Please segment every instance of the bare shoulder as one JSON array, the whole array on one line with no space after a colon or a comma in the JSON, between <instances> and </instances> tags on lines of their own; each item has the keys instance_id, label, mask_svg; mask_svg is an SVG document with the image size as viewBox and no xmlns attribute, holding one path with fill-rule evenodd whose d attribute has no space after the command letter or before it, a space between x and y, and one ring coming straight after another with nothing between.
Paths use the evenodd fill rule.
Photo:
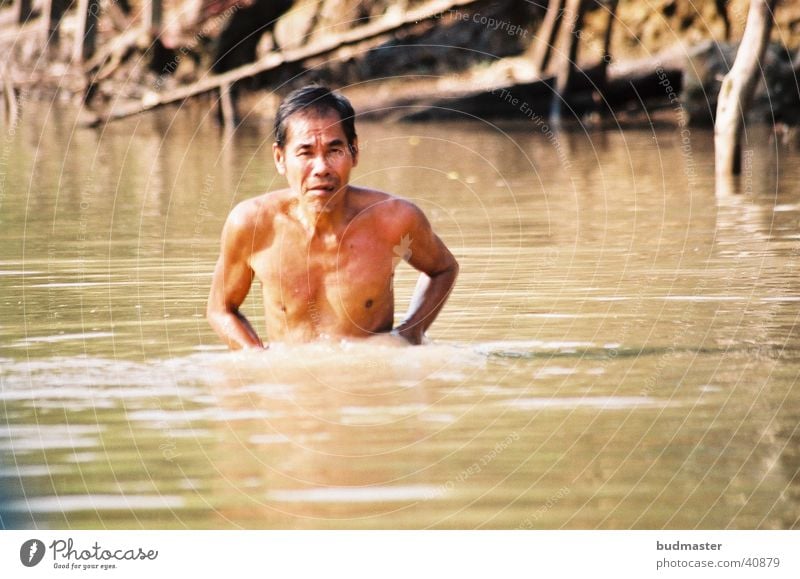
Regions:
<instances>
[{"instance_id":1,"label":"bare shoulder","mask_svg":"<svg viewBox=\"0 0 800 579\"><path fill-rule=\"evenodd\" d=\"M404 231L427 221L421 209L411 201L385 192L371 189L352 187L357 212L375 220L386 231L400 230Z\"/></svg>"},{"instance_id":2,"label":"bare shoulder","mask_svg":"<svg viewBox=\"0 0 800 579\"><path fill-rule=\"evenodd\" d=\"M251 245L268 236L272 230L276 216L285 212L289 202L289 189L266 193L243 201L233 208L227 218L224 229L224 237L235 243L243 243L248 241Z\"/></svg>"},{"instance_id":3,"label":"bare shoulder","mask_svg":"<svg viewBox=\"0 0 800 579\"><path fill-rule=\"evenodd\" d=\"M288 204L289 196L289 190L285 189L266 193L240 202L231 210L227 220L233 227L251 227L257 224L258 222L269 221L276 215L284 211L284 206Z\"/></svg>"}]
</instances>

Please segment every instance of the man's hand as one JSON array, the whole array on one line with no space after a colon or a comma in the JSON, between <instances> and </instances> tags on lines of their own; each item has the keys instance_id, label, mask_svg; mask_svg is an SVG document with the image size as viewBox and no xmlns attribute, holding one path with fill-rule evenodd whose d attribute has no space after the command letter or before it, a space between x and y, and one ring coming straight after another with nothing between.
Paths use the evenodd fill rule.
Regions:
<instances>
[{"instance_id":1,"label":"man's hand","mask_svg":"<svg viewBox=\"0 0 800 579\"><path fill-rule=\"evenodd\" d=\"M406 202L401 219L405 222L402 234L403 258L413 267L421 272L407 313L403 322L392 331L414 345L421 344L426 330L433 322L442 308L454 285L459 271L459 266L455 258L442 241L433 231L423 212L413 204Z\"/></svg>"},{"instance_id":2,"label":"man's hand","mask_svg":"<svg viewBox=\"0 0 800 579\"><path fill-rule=\"evenodd\" d=\"M405 340L412 345L421 345L423 338L423 333L419 324L415 327L410 327L404 324L401 324L392 330L391 334L399 337Z\"/></svg>"}]
</instances>

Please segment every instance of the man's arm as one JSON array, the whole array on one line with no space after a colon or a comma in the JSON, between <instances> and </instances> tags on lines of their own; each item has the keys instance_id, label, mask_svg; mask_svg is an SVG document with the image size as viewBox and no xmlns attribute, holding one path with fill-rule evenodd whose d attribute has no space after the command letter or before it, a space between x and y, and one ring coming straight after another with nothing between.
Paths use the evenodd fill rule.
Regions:
<instances>
[{"instance_id":1,"label":"man's arm","mask_svg":"<svg viewBox=\"0 0 800 579\"><path fill-rule=\"evenodd\" d=\"M458 274L459 266L455 258L442 241L433 231L428 220L422 211L414 205L406 202L405 210L407 223L401 246L406 245L404 259L413 267L421 272L405 318L393 331L413 344L420 344L426 331L434 321L442 308L454 285Z\"/></svg>"},{"instance_id":2,"label":"man's arm","mask_svg":"<svg viewBox=\"0 0 800 579\"><path fill-rule=\"evenodd\" d=\"M263 343L250 323L239 310L249 291L254 275L248 259L253 243L254 230L241 205L233 210L227 220L222 232L221 252L214 271L207 307L207 319L215 331L231 349L254 348L264 348Z\"/></svg>"}]
</instances>

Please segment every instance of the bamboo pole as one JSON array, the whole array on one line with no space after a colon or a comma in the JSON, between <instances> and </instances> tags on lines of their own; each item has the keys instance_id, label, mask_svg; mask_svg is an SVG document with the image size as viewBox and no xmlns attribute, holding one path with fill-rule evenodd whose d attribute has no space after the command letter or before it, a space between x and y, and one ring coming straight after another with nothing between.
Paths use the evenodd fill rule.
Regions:
<instances>
[{"instance_id":1,"label":"bamboo pole","mask_svg":"<svg viewBox=\"0 0 800 579\"><path fill-rule=\"evenodd\" d=\"M7 125L11 126L15 121L19 113L16 92L10 78L9 69L7 65L6 67L2 72L2 86L1 88L3 96L3 111L6 122Z\"/></svg>"},{"instance_id":2,"label":"bamboo pole","mask_svg":"<svg viewBox=\"0 0 800 579\"><path fill-rule=\"evenodd\" d=\"M143 19L143 28L147 31L151 38L155 38L159 35L163 19L163 5L162 0L150 0L146 2Z\"/></svg>"},{"instance_id":3,"label":"bamboo pole","mask_svg":"<svg viewBox=\"0 0 800 579\"><path fill-rule=\"evenodd\" d=\"M232 86L228 84L220 86L220 104L219 102L222 123L226 131L233 131L236 127L238 123L238 114L237 114L235 97Z\"/></svg>"},{"instance_id":4,"label":"bamboo pole","mask_svg":"<svg viewBox=\"0 0 800 579\"><path fill-rule=\"evenodd\" d=\"M17 15L17 23L22 24L26 23L31 16L33 11L33 7L32 0L17 0L15 8Z\"/></svg>"},{"instance_id":5,"label":"bamboo pole","mask_svg":"<svg viewBox=\"0 0 800 579\"><path fill-rule=\"evenodd\" d=\"M616 21L616 15L618 4L618 0L609 0L607 8L608 10L608 23L604 34L603 47L603 54L601 66L603 71L602 78L603 84L606 84L607 80L607 70L608 66L612 60L611 51L611 44L614 25Z\"/></svg>"},{"instance_id":6,"label":"bamboo pole","mask_svg":"<svg viewBox=\"0 0 800 579\"><path fill-rule=\"evenodd\" d=\"M576 65L578 46L583 20L583 0L567 0L564 16L562 20L558 41L558 50L556 66L556 77L555 90L552 101L550 115L552 122L558 122L561 116L561 109L569 88L572 83L572 79Z\"/></svg>"},{"instance_id":7,"label":"bamboo pole","mask_svg":"<svg viewBox=\"0 0 800 579\"><path fill-rule=\"evenodd\" d=\"M96 48L97 26L100 10L100 0L78 0L78 6L77 10L78 18L78 25L76 32L73 58L75 62L82 63L91 58L94 54Z\"/></svg>"},{"instance_id":8,"label":"bamboo pole","mask_svg":"<svg viewBox=\"0 0 800 579\"><path fill-rule=\"evenodd\" d=\"M724 78L718 99L715 124L715 171L718 179L740 174L741 170L741 140L744 123L744 117L751 104L761 69L761 62L767 46L773 22L773 12L778 0L751 0L750 7L743 37L732 68Z\"/></svg>"},{"instance_id":9,"label":"bamboo pole","mask_svg":"<svg viewBox=\"0 0 800 579\"><path fill-rule=\"evenodd\" d=\"M534 68L538 74L543 75L547 68L558 28L561 18L563 12L562 7L563 0L549 0L546 13L544 18L535 37L535 41L529 50Z\"/></svg>"},{"instance_id":10,"label":"bamboo pole","mask_svg":"<svg viewBox=\"0 0 800 579\"><path fill-rule=\"evenodd\" d=\"M57 54L60 43L60 25L63 17L69 5L70 0L44 0L42 11L44 17L43 30L45 37L46 50L51 54Z\"/></svg>"}]
</instances>

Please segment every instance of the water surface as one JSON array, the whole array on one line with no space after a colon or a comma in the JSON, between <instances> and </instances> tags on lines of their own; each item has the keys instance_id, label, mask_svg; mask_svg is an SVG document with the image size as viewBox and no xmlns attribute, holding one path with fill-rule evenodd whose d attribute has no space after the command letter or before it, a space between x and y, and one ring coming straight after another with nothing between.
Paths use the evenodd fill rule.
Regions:
<instances>
[{"instance_id":1,"label":"water surface","mask_svg":"<svg viewBox=\"0 0 800 579\"><path fill-rule=\"evenodd\" d=\"M248 128L228 139L197 113L155 115L121 122L99 131L76 129L71 112L30 105L16 131L0 144L0 386L0 481L3 525L60 528L797 528L800 515L800 418L798 308L800 304L800 154L776 145L765 131L754 135L739 193L715 195L711 178L711 135L694 129L688 151L674 128L569 130L550 141L529 123L361 124L362 155L353 182L392 191L420 204L462 265L458 286L422 348L355 343L276 346L266 353L227 353L204 320L205 302L223 220L234 203L282 184L272 165L268 129ZM408 301L416 274L405 265L398 273L398 317ZM245 303L245 312L265 337L257 290Z\"/></svg>"}]
</instances>

